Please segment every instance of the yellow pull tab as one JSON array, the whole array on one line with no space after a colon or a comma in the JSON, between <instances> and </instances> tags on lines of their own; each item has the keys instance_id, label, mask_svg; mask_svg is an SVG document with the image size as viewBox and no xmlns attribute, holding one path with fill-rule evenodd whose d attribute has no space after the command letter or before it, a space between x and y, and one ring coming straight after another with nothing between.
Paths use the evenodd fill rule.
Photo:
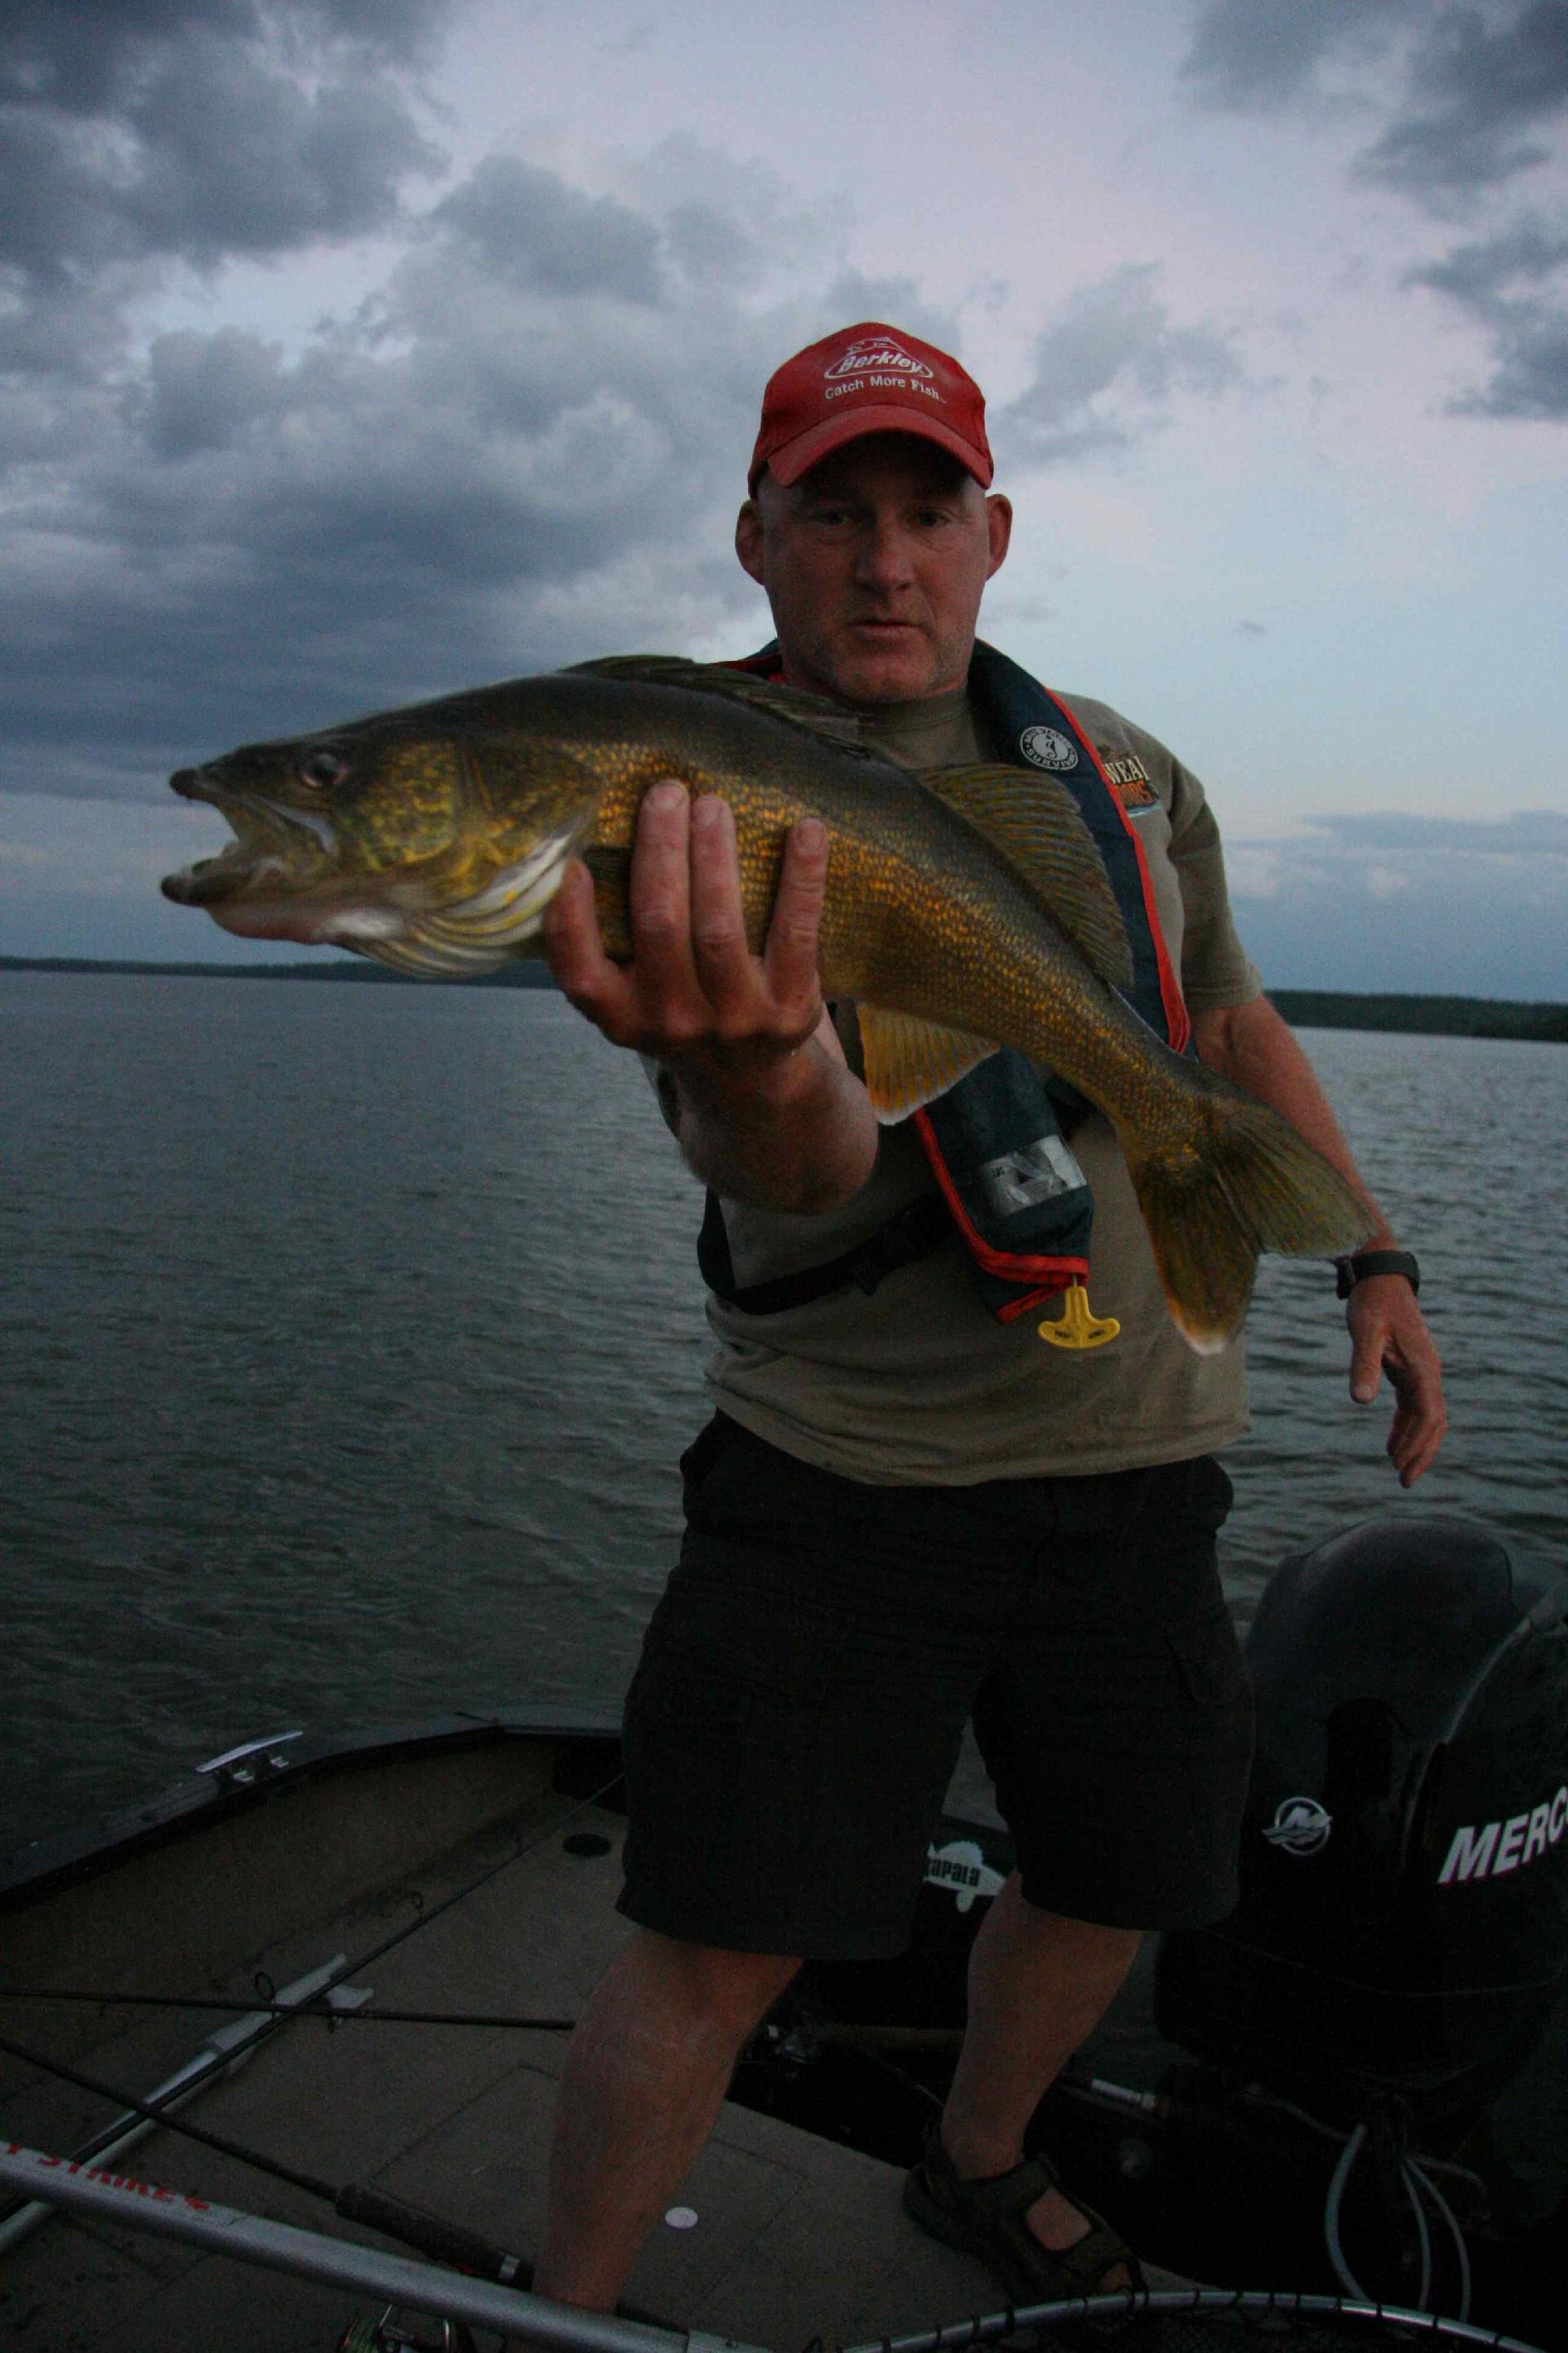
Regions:
<instances>
[{"instance_id":1,"label":"yellow pull tab","mask_svg":"<svg viewBox=\"0 0 1568 2353\"><path fill-rule=\"evenodd\" d=\"M1039 1337L1057 1346L1078 1350L1092 1348L1113 1341L1121 1330L1118 1319L1093 1315L1085 1285L1074 1283L1066 1290L1060 1316L1044 1319L1037 1327Z\"/></svg>"}]
</instances>

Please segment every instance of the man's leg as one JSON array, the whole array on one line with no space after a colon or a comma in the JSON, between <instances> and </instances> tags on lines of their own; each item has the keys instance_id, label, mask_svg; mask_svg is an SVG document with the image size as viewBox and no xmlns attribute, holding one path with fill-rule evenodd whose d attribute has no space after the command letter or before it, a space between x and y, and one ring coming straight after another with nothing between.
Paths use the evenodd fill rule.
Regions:
<instances>
[{"instance_id":1,"label":"man's leg","mask_svg":"<svg viewBox=\"0 0 1568 2353\"><path fill-rule=\"evenodd\" d=\"M968 2025L942 2120L942 2139L960 2179L988 2178L1007 2171L1023 2160L1023 2135L1041 2098L1067 2061L1091 2032L1123 1982L1140 1944L1139 1932L1078 1921L1041 1910L1024 1900L1015 1873L994 1900L971 1952ZM1027 2211L1026 2223L1047 2246L1059 2251L1086 2235L1090 2224L1068 2199L1052 2188ZM1112 2276L1106 2287L1126 2284Z\"/></svg>"},{"instance_id":2,"label":"man's leg","mask_svg":"<svg viewBox=\"0 0 1568 2353\"><path fill-rule=\"evenodd\" d=\"M976 1736L1013 1834L1022 1873L998 1894L972 1953L969 2031L942 2124L942 2144L960 2180L1003 2175L1021 2161L1023 2135L1039 2098L1098 2021L1125 1978L1140 1942L1137 1931L1095 1924L1130 1916L1148 1926L1191 1926L1221 1917L1236 1901L1235 1867L1251 1747L1252 1698L1218 1576L1215 1537L1232 1496L1228 1480L1211 1457L1145 1469L1038 1482L1039 1567L1028 1609L1016 1612L973 1708ZM1045 2244L1058 2249L1087 2235L1070 2200L1049 2192L1024 2218Z\"/></svg>"},{"instance_id":3,"label":"man's leg","mask_svg":"<svg viewBox=\"0 0 1568 2353\"><path fill-rule=\"evenodd\" d=\"M706 2144L744 2042L799 1968L798 1959L718 1950L642 1930L614 1963L588 2003L573 2037L562 2081L551 2167L549 2218L535 2274L536 2291L564 2304L603 2312L612 2311L643 2240Z\"/></svg>"}]
</instances>

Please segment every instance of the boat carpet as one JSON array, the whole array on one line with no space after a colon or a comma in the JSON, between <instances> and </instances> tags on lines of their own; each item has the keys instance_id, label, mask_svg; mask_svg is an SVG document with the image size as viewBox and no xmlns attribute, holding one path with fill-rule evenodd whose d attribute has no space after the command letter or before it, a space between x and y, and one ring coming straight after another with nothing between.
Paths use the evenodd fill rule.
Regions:
<instances>
[{"instance_id":1,"label":"boat carpet","mask_svg":"<svg viewBox=\"0 0 1568 2353\"><path fill-rule=\"evenodd\" d=\"M192 2105L191 2120L333 2182L370 2181L531 2256L541 2234L547 2144L565 2037L549 2032L307 2021L289 2025L234 2077ZM674 2322L792 2353L817 2334L829 2345L995 2309L1001 2297L984 2268L921 2235L902 2213L895 2168L730 2104L679 2199L695 2225L657 2224L626 2292L630 2303ZM0 2259L0 2341L13 2353L326 2353L357 2306L339 2293L240 2266L173 2242L58 2217ZM630 1929L614 1910L622 1818L551 1799L528 1819L532 1851L354 1978L387 2006L574 2015ZM493 1833L402 1886L250 1958L279 1987L340 1950L363 1953L459 1883L496 1851ZM280 2220L370 2241L303 2193L160 2129L116 2168ZM79 2063L109 2081L142 2090L190 2056L214 2020L185 2011L142 2017ZM101 2103L37 2082L6 2094L4 2122L16 2137L58 2151L104 2120ZM599 1855L570 1852L551 1815L574 1836L592 1830L608 1843Z\"/></svg>"}]
</instances>

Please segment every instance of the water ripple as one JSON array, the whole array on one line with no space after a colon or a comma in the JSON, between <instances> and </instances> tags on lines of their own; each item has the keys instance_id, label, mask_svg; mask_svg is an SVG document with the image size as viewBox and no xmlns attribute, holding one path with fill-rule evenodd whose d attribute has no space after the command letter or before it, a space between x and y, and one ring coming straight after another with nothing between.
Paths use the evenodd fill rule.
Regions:
<instances>
[{"instance_id":1,"label":"water ripple","mask_svg":"<svg viewBox=\"0 0 1568 2353\"><path fill-rule=\"evenodd\" d=\"M604 1046L550 996L337 988L101 976L0 975L0 1098L7 1108L0 1204L7 1238L0 1300L7 1409L0 1434L0 1554L8 1607L0 1688L6 1742L0 1846L153 1789L202 1757L271 1724L350 1725L540 1698L616 1704L671 1555L679 1514L675 1458L700 1419L703 1324L691 1248L700 1208L631 1060ZM1568 1152L1568 1054L1554 1047L1320 1032L1308 1039L1371 1179L1424 1260L1424 1299L1449 1364L1455 1428L1439 1469L1403 1499L1382 1455L1388 1412L1350 1404L1343 1327L1323 1268L1267 1262L1251 1325L1255 1432L1234 1454L1239 1504L1227 1532L1227 1581L1243 1618L1283 1552L1375 1511L1470 1511L1554 1561L1568 1556L1563 1474L1564 1271L1552 1200Z\"/></svg>"}]
</instances>

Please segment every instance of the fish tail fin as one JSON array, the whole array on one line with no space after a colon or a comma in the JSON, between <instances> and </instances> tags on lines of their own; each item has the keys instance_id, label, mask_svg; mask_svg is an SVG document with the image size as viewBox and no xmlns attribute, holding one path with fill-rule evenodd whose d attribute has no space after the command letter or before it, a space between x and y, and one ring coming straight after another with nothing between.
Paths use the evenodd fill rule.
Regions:
<instances>
[{"instance_id":1,"label":"fish tail fin","mask_svg":"<svg viewBox=\"0 0 1568 2353\"><path fill-rule=\"evenodd\" d=\"M1197 1084L1190 1097L1194 1121L1178 1139L1121 1138L1172 1315L1188 1343L1200 1354L1214 1354L1241 1330L1260 1252L1332 1257L1355 1250L1373 1229L1373 1214L1361 1196L1282 1116L1217 1073L1191 1065Z\"/></svg>"}]
</instances>

